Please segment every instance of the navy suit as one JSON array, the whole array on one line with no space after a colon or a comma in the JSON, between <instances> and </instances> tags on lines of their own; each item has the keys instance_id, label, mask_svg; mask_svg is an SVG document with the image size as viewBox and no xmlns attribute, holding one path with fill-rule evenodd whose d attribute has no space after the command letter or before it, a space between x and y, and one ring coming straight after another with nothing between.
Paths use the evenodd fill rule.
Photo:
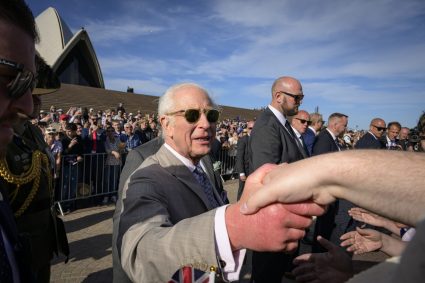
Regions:
<instances>
[{"instance_id":1,"label":"navy suit","mask_svg":"<svg viewBox=\"0 0 425 283\"><path fill-rule=\"evenodd\" d=\"M305 158L305 154L296 141L297 137L284 127L271 110L267 107L257 120L252 131L249 139L250 163L252 171L267 163L279 164L284 162L291 163ZM298 253L290 255L282 253L260 252L254 252L252 262L252 277L256 283L268 282L267 283L280 282L285 272L292 270L292 260Z\"/></svg>"},{"instance_id":2,"label":"navy suit","mask_svg":"<svg viewBox=\"0 0 425 283\"><path fill-rule=\"evenodd\" d=\"M306 131L302 136L304 143L304 144L307 149L309 156L312 156L312 152L314 143L316 138L316 135L312 129L308 127L306 130Z\"/></svg>"},{"instance_id":3,"label":"navy suit","mask_svg":"<svg viewBox=\"0 0 425 283\"><path fill-rule=\"evenodd\" d=\"M363 137L359 139L355 146L356 149L381 149L385 147L374 135L369 132L367 132Z\"/></svg>"}]
</instances>

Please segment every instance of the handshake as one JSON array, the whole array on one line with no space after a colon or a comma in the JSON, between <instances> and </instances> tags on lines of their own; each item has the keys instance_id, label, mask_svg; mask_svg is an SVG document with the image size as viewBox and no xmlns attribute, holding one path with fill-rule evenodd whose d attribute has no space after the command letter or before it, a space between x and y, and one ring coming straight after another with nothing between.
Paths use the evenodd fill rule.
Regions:
<instances>
[{"instance_id":1,"label":"handshake","mask_svg":"<svg viewBox=\"0 0 425 283\"><path fill-rule=\"evenodd\" d=\"M325 211L325 206L313 202L309 200L286 204L273 201L264 205L264 207L258 207L254 210L247 211L246 205L246 201L265 188L272 178L281 167L273 164L265 164L249 176L245 184L243 195L237 203L229 206L226 210L226 225L232 250L237 250L245 248L258 251L271 251L276 252L281 251L289 253L296 250L298 246L298 241L304 237L306 228L310 226L312 222L312 216L322 215ZM251 214L241 214L241 212L247 212Z\"/></svg>"},{"instance_id":2,"label":"handshake","mask_svg":"<svg viewBox=\"0 0 425 283\"><path fill-rule=\"evenodd\" d=\"M246 182L243 195L238 203L228 206L225 216L226 225L232 250L247 248L258 251L278 251L291 252L297 248L298 242L305 234L305 229L311 225L311 216L319 216L323 214L327 205L338 199L344 199L373 212L408 225L413 226L425 216L425 179L422 175L423 171L417 169L425 166L425 154L394 151L364 150L354 150L322 155L302 160L294 163L277 165L267 164L259 168L249 176ZM407 185L401 180L409 180Z\"/></svg>"}]
</instances>

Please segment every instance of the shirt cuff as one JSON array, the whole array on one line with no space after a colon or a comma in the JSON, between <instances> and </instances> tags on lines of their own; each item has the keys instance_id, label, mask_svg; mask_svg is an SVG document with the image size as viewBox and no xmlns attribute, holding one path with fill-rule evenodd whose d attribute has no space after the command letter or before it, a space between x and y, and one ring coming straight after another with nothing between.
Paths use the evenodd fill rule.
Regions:
<instances>
[{"instance_id":1,"label":"shirt cuff","mask_svg":"<svg viewBox=\"0 0 425 283\"><path fill-rule=\"evenodd\" d=\"M215 218L215 240L217 253L220 260L225 263L220 264L225 281L226 280L230 281L234 281L239 280L239 276L243 262L246 253L246 249L239 250L234 252L232 252L229 239L226 225L225 220L225 211L228 205L219 207L216 211Z\"/></svg>"}]
</instances>

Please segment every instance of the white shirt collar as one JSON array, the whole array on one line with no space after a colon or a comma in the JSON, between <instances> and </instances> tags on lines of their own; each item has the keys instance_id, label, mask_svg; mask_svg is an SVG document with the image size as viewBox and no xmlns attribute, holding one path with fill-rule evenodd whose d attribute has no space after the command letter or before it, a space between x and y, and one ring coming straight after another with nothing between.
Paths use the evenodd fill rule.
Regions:
<instances>
[{"instance_id":1,"label":"white shirt collar","mask_svg":"<svg viewBox=\"0 0 425 283\"><path fill-rule=\"evenodd\" d=\"M371 131L368 131L377 141L378 139Z\"/></svg>"},{"instance_id":2,"label":"white shirt collar","mask_svg":"<svg viewBox=\"0 0 425 283\"><path fill-rule=\"evenodd\" d=\"M269 108L280 122L283 126L285 126L286 120L285 116L279 111L277 109L270 105L268 105Z\"/></svg>"},{"instance_id":3,"label":"white shirt collar","mask_svg":"<svg viewBox=\"0 0 425 283\"><path fill-rule=\"evenodd\" d=\"M297 138L301 138L301 135L298 131L298 130L291 126L295 134L296 134Z\"/></svg>"},{"instance_id":4,"label":"white shirt collar","mask_svg":"<svg viewBox=\"0 0 425 283\"><path fill-rule=\"evenodd\" d=\"M312 130L315 135L317 135L317 133L315 129L313 127L309 126L307 127Z\"/></svg>"},{"instance_id":5,"label":"white shirt collar","mask_svg":"<svg viewBox=\"0 0 425 283\"><path fill-rule=\"evenodd\" d=\"M176 158L178 158L192 173L195 169L196 167L197 166L193 164L192 161L185 157L180 154L169 145L165 142L164 145ZM201 166L206 173L205 168L205 167L203 164L202 159L200 162Z\"/></svg>"},{"instance_id":6,"label":"white shirt collar","mask_svg":"<svg viewBox=\"0 0 425 283\"><path fill-rule=\"evenodd\" d=\"M336 136L331 132L333 131L330 131L327 127L326 129L331 135L334 141L336 138Z\"/></svg>"}]
</instances>

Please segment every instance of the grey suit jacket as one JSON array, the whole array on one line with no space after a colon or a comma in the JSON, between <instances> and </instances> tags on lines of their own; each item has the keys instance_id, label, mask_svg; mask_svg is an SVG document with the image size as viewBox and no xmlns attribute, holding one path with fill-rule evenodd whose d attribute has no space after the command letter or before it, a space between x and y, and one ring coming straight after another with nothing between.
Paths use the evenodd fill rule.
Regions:
<instances>
[{"instance_id":1,"label":"grey suit jacket","mask_svg":"<svg viewBox=\"0 0 425 283\"><path fill-rule=\"evenodd\" d=\"M270 163L279 164L284 162L291 163L305 158L294 138L278 120L271 110L267 107L257 120L251 133L249 141L250 156L252 171L255 170L266 163Z\"/></svg>"},{"instance_id":2,"label":"grey suit jacket","mask_svg":"<svg viewBox=\"0 0 425 283\"><path fill-rule=\"evenodd\" d=\"M161 137L157 137L152 140L137 147L128 153L124 167L121 173L118 192L118 200L116 203L115 211L113 217L113 224L112 247L113 269L113 282L117 283L121 283L132 282L128 277L123 270L121 266L117 248L116 244L119 225L119 218L122 211L122 192L125 184L128 178L142 163L146 159L157 152L164 142Z\"/></svg>"},{"instance_id":3,"label":"grey suit jacket","mask_svg":"<svg viewBox=\"0 0 425 283\"><path fill-rule=\"evenodd\" d=\"M215 209L212 208L202 188L187 167L170 152L166 147L162 146L156 154L149 157L142 164L127 180L121 197L123 204L122 212L119 216L119 226L117 240L117 247L121 261L121 265L131 280L138 282L167 282L176 271L183 266L191 266L206 271L212 266L217 266L217 257L215 245L214 226ZM224 191L220 178L213 171L212 163L208 155L203 160L207 174L214 188L215 195L221 206L225 204L220 195Z\"/></svg>"}]
</instances>

